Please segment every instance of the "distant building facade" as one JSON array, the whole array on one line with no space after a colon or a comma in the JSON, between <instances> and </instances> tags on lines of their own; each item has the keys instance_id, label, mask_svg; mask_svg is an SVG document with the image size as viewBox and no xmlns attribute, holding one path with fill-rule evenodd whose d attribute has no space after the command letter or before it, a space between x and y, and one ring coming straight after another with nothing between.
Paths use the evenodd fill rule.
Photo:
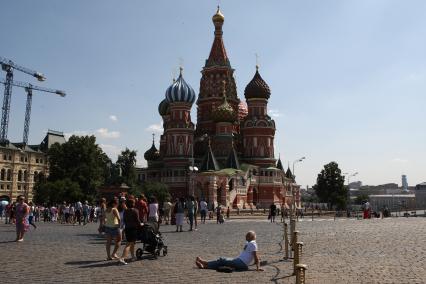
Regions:
<instances>
[{"instance_id":1,"label":"distant building facade","mask_svg":"<svg viewBox=\"0 0 426 284\"><path fill-rule=\"evenodd\" d=\"M402 181L402 187L404 191L408 191L408 186L409 188L408 184L407 177L406 175L402 175L401 179Z\"/></svg>"},{"instance_id":2,"label":"distant building facade","mask_svg":"<svg viewBox=\"0 0 426 284\"><path fill-rule=\"evenodd\" d=\"M226 52L222 38L224 17L219 9L213 17L214 31L214 39L210 53L201 72L200 91L197 97L191 86L183 80L182 69L180 75L167 90L165 97L159 104L158 110L163 120L163 130L158 150L154 143L144 154L148 167L136 170L140 181L158 181L167 184L173 197L192 195L209 202L210 206L219 204L236 208L245 208L255 206L267 207L272 203L300 206L300 191L290 170L284 171L281 160L274 157L274 142L276 127L275 122L268 114L267 108L271 92L268 85L261 77L257 68L253 78L244 90L245 102L241 101L237 94L234 72ZM193 123L190 113L194 101L197 106L197 125Z\"/></svg>"},{"instance_id":3,"label":"distant building facade","mask_svg":"<svg viewBox=\"0 0 426 284\"><path fill-rule=\"evenodd\" d=\"M13 143L7 142L0 145L0 199L4 199L10 201L14 200L19 195L23 195L30 201L33 199L33 187L36 182L48 176L49 170L47 154L47 150L55 143L65 143L64 133L51 130L49 130L43 141L38 145L25 145L22 143Z\"/></svg>"},{"instance_id":4,"label":"distant building facade","mask_svg":"<svg viewBox=\"0 0 426 284\"><path fill-rule=\"evenodd\" d=\"M369 195L369 201L374 211L379 211L386 207L392 211L407 210L414 210L416 207L416 198L415 194L386 194L382 195Z\"/></svg>"},{"instance_id":5,"label":"distant building facade","mask_svg":"<svg viewBox=\"0 0 426 284\"><path fill-rule=\"evenodd\" d=\"M417 208L422 209L426 209L426 182L425 182L418 184L415 188L415 194L416 198Z\"/></svg>"}]
</instances>

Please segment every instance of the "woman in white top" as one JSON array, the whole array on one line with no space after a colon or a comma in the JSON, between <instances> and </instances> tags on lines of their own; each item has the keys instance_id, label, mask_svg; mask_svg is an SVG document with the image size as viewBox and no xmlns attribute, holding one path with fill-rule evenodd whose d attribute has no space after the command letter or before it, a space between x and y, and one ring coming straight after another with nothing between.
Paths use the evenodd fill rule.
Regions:
<instances>
[{"instance_id":1,"label":"woman in white top","mask_svg":"<svg viewBox=\"0 0 426 284\"><path fill-rule=\"evenodd\" d=\"M152 197L150 200L148 208L149 208L148 221L149 222L157 222L158 224L159 218L159 206L156 197Z\"/></svg>"},{"instance_id":2,"label":"woman in white top","mask_svg":"<svg viewBox=\"0 0 426 284\"><path fill-rule=\"evenodd\" d=\"M264 271L259 267L260 263L259 257L257 253L258 249L256 241L256 235L254 231L249 231L246 235L246 243L243 250L240 255L236 258L226 258L220 257L219 259L212 261L206 261L197 256L196 260L196 264L198 268L203 269L217 269L223 266L229 267L238 270L248 270L248 265L256 264L256 271Z\"/></svg>"}]
</instances>

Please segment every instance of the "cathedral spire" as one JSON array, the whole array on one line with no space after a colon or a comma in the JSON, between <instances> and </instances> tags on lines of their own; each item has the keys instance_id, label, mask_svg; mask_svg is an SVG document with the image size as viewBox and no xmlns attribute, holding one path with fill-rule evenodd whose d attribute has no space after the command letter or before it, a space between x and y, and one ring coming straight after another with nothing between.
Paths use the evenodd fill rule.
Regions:
<instances>
[{"instance_id":1,"label":"cathedral spire","mask_svg":"<svg viewBox=\"0 0 426 284\"><path fill-rule=\"evenodd\" d=\"M220 10L219 5L216 14L212 18L215 28L215 33L214 31L215 36L214 40L209 57L206 63L206 67L214 65L229 65L229 61L224 45L222 37L223 33L222 28L224 21L224 17Z\"/></svg>"}]
</instances>

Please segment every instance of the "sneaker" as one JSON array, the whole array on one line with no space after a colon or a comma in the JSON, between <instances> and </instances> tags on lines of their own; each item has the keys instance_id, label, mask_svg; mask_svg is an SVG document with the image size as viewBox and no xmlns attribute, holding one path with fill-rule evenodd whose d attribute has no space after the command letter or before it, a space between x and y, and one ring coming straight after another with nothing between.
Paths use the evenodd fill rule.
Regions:
<instances>
[{"instance_id":1,"label":"sneaker","mask_svg":"<svg viewBox=\"0 0 426 284\"><path fill-rule=\"evenodd\" d=\"M118 262L119 265L127 265L128 264L124 259L120 258Z\"/></svg>"}]
</instances>

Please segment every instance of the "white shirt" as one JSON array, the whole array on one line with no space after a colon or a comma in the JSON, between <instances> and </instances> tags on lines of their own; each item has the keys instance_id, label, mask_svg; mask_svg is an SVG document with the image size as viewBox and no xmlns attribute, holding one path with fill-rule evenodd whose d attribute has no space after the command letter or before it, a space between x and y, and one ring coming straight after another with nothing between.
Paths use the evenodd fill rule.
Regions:
<instances>
[{"instance_id":1,"label":"white shirt","mask_svg":"<svg viewBox=\"0 0 426 284\"><path fill-rule=\"evenodd\" d=\"M248 242L247 242L245 246L243 251L238 258L240 259L248 266L254 263L254 256L253 252L258 250L257 244L255 240L252 241Z\"/></svg>"},{"instance_id":2,"label":"white shirt","mask_svg":"<svg viewBox=\"0 0 426 284\"><path fill-rule=\"evenodd\" d=\"M149 217L153 217L158 218L158 203L153 203L149 204Z\"/></svg>"},{"instance_id":3,"label":"white shirt","mask_svg":"<svg viewBox=\"0 0 426 284\"><path fill-rule=\"evenodd\" d=\"M207 202L205 201L201 201L200 204L200 210L203 211L207 211Z\"/></svg>"}]
</instances>

